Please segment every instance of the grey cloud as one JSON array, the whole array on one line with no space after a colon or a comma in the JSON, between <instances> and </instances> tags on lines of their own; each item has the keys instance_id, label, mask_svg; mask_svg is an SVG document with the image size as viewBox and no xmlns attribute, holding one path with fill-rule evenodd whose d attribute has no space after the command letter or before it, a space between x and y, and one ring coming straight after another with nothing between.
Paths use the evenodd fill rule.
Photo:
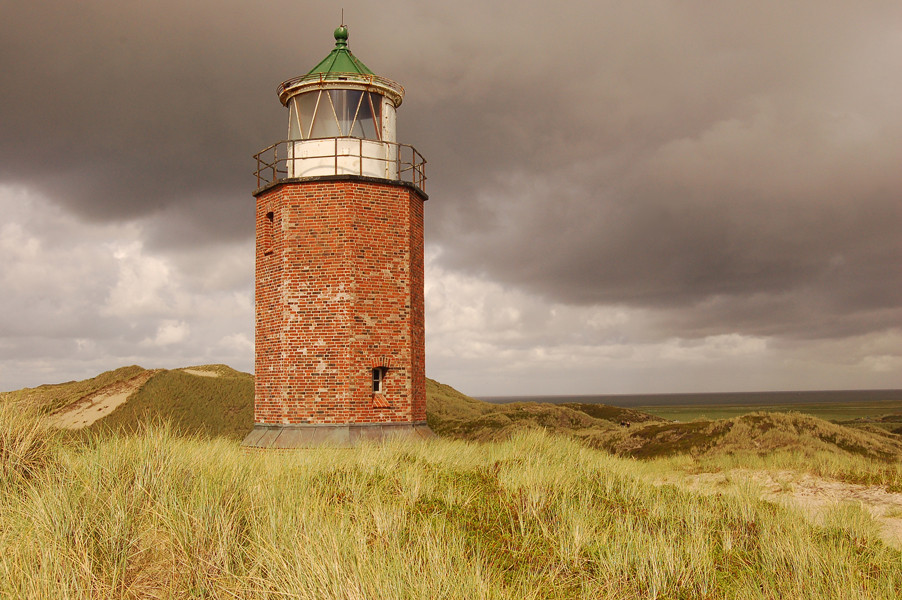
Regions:
<instances>
[{"instance_id":1,"label":"grey cloud","mask_svg":"<svg viewBox=\"0 0 902 600\"><path fill-rule=\"evenodd\" d=\"M36 187L77 213L96 220L122 220L207 196L220 196L229 209L252 188L250 156L283 131L274 88L294 58L284 46L261 43L261 38L305 45L285 31L287 24L263 11L215 2L133 4L114 2L42 2L16 4L6 8L3 28L4 116L0 130L3 178Z\"/></svg>"},{"instance_id":2,"label":"grey cloud","mask_svg":"<svg viewBox=\"0 0 902 600\"><path fill-rule=\"evenodd\" d=\"M853 336L900 326L902 290L898 279L902 149L900 16L896 1L631 2L569 3L554 7L532 0L511 6L474 3L345 2L351 49L373 69L404 84L408 93L399 113L400 140L415 145L428 159L427 243L443 247L440 264L562 303L621 305L654 311L659 335L705 336L733 332L801 339ZM203 278L203 260L251 239L252 154L285 135L285 115L273 92L280 81L304 72L329 50L339 10L278 0L262 8L241 2L127 3L104 0L76 3L57 1L10 4L0 25L0 69L5 74L0 135L0 181L38 190L84 222L142 222L141 239L148 251L165 254L198 289L241 289L249 279Z\"/></svg>"},{"instance_id":3,"label":"grey cloud","mask_svg":"<svg viewBox=\"0 0 902 600\"><path fill-rule=\"evenodd\" d=\"M724 10L693 16L690 2L686 14L677 9L660 25L665 40L651 40L647 55L620 39L628 58L613 53L611 76L552 83L558 98L544 92L512 95L510 135L493 133L488 142L492 153L515 155L518 161L490 160L496 176L466 182L472 196L436 212L451 225L432 229L447 250L443 263L567 302L625 304L665 311L667 326L678 335L696 335L735 331L754 334L832 337L898 327L902 286L892 272L902 260L900 196L902 192L902 123L890 100L901 91L896 61L860 53L860 46L891 50L896 36L879 14L888 4L872 3L859 13L832 5L812 19L793 9L773 23L764 21L771 4L718 32ZM549 129L568 135L520 139L531 113L553 115ZM752 33L768 35L766 45ZM465 214L442 214L465 207Z\"/></svg>"}]
</instances>

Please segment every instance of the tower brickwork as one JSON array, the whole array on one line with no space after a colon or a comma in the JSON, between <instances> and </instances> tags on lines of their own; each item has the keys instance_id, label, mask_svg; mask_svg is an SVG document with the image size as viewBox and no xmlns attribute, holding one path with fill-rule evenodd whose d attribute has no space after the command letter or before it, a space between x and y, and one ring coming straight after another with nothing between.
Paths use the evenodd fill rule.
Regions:
<instances>
[{"instance_id":1,"label":"tower brickwork","mask_svg":"<svg viewBox=\"0 0 902 600\"><path fill-rule=\"evenodd\" d=\"M259 423L286 424L406 423L425 422L425 368L423 276L423 196L409 185L342 179L281 183L257 197L256 276L256 360L255 421ZM373 392L372 369L385 368L383 390Z\"/></svg>"}]
</instances>

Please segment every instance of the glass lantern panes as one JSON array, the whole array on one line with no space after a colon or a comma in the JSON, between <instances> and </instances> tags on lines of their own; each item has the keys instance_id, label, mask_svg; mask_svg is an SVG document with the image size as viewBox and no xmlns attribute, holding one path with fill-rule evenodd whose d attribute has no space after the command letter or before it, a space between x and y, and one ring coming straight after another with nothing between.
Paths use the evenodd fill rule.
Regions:
<instances>
[{"instance_id":1,"label":"glass lantern panes","mask_svg":"<svg viewBox=\"0 0 902 600\"><path fill-rule=\"evenodd\" d=\"M382 98L379 94L357 90L318 90L293 97L289 104L289 139L304 139L338 137L351 137L376 140L381 140L381 110Z\"/></svg>"},{"instance_id":2,"label":"glass lantern panes","mask_svg":"<svg viewBox=\"0 0 902 600\"><path fill-rule=\"evenodd\" d=\"M365 92L362 97L361 103L358 112L355 127L359 127L360 131L359 137L375 140L381 140L381 113L382 97L377 94L369 92Z\"/></svg>"},{"instance_id":3,"label":"glass lantern panes","mask_svg":"<svg viewBox=\"0 0 902 600\"><path fill-rule=\"evenodd\" d=\"M304 133L302 133L302 124L300 118L300 113L298 107L298 102L293 101L289 103L289 128L288 139L295 140L304 138Z\"/></svg>"},{"instance_id":4,"label":"glass lantern panes","mask_svg":"<svg viewBox=\"0 0 902 600\"><path fill-rule=\"evenodd\" d=\"M336 116L336 121L341 132L339 135L350 136L362 92L355 90L330 90L329 93Z\"/></svg>"}]
</instances>

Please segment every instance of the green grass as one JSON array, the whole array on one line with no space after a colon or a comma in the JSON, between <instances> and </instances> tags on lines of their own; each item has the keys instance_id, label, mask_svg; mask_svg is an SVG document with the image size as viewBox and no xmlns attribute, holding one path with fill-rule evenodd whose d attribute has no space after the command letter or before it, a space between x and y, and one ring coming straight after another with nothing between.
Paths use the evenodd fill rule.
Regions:
<instances>
[{"instance_id":1,"label":"green grass","mask_svg":"<svg viewBox=\"0 0 902 600\"><path fill-rule=\"evenodd\" d=\"M401 442L343 450L312 450L284 453L245 453L233 440L180 437L167 427L153 427L135 434L91 437L76 445L49 440L49 452L24 481L0 481L0 598L307 598L311 599L410 598L743 598L898 598L902 592L902 554L879 541L872 521L858 509L842 509L815 527L794 511L765 502L742 490L703 496L672 486L656 486L650 482L661 462L640 463L595 450L569 438L531 430L498 443L479 444L443 439L422 443Z\"/></svg>"},{"instance_id":2,"label":"green grass","mask_svg":"<svg viewBox=\"0 0 902 600\"><path fill-rule=\"evenodd\" d=\"M472 418L480 415L491 409L490 404L470 397L449 386L427 378L426 383L427 405L427 417L429 426L434 430L440 430L446 421Z\"/></svg>"},{"instance_id":3,"label":"green grass","mask_svg":"<svg viewBox=\"0 0 902 600\"><path fill-rule=\"evenodd\" d=\"M241 440L253 428L253 411L254 381L252 375L236 371L224 365L206 365L190 369L216 372L218 377L207 377L187 373L182 370L163 370L155 374L120 407L92 427L96 431L111 430L121 432L129 432L153 422L168 421L180 432L210 437L222 436L234 440Z\"/></svg>"}]
</instances>

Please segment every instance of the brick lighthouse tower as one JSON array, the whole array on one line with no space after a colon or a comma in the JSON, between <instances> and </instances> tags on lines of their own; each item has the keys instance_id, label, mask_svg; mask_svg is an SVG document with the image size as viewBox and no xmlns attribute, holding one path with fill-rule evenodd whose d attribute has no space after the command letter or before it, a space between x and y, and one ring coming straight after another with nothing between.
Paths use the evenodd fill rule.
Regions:
<instances>
[{"instance_id":1,"label":"brick lighthouse tower","mask_svg":"<svg viewBox=\"0 0 902 600\"><path fill-rule=\"evenodd\" d=\"M396 143L396 112L405 92L398 83L376 75L348 50L348 29L343 25L334 31L335 48L305 75L285 81L278 88L279 99L289 112L288 137L257 154L256 226L255 427L242 443L256 448L292 448L325 445L353 445L359 441L397 435L428 437L432 435L426 424L425 395L423 212L425 200L425 160L413 147Z\"/></svg>"}]
</instances>

